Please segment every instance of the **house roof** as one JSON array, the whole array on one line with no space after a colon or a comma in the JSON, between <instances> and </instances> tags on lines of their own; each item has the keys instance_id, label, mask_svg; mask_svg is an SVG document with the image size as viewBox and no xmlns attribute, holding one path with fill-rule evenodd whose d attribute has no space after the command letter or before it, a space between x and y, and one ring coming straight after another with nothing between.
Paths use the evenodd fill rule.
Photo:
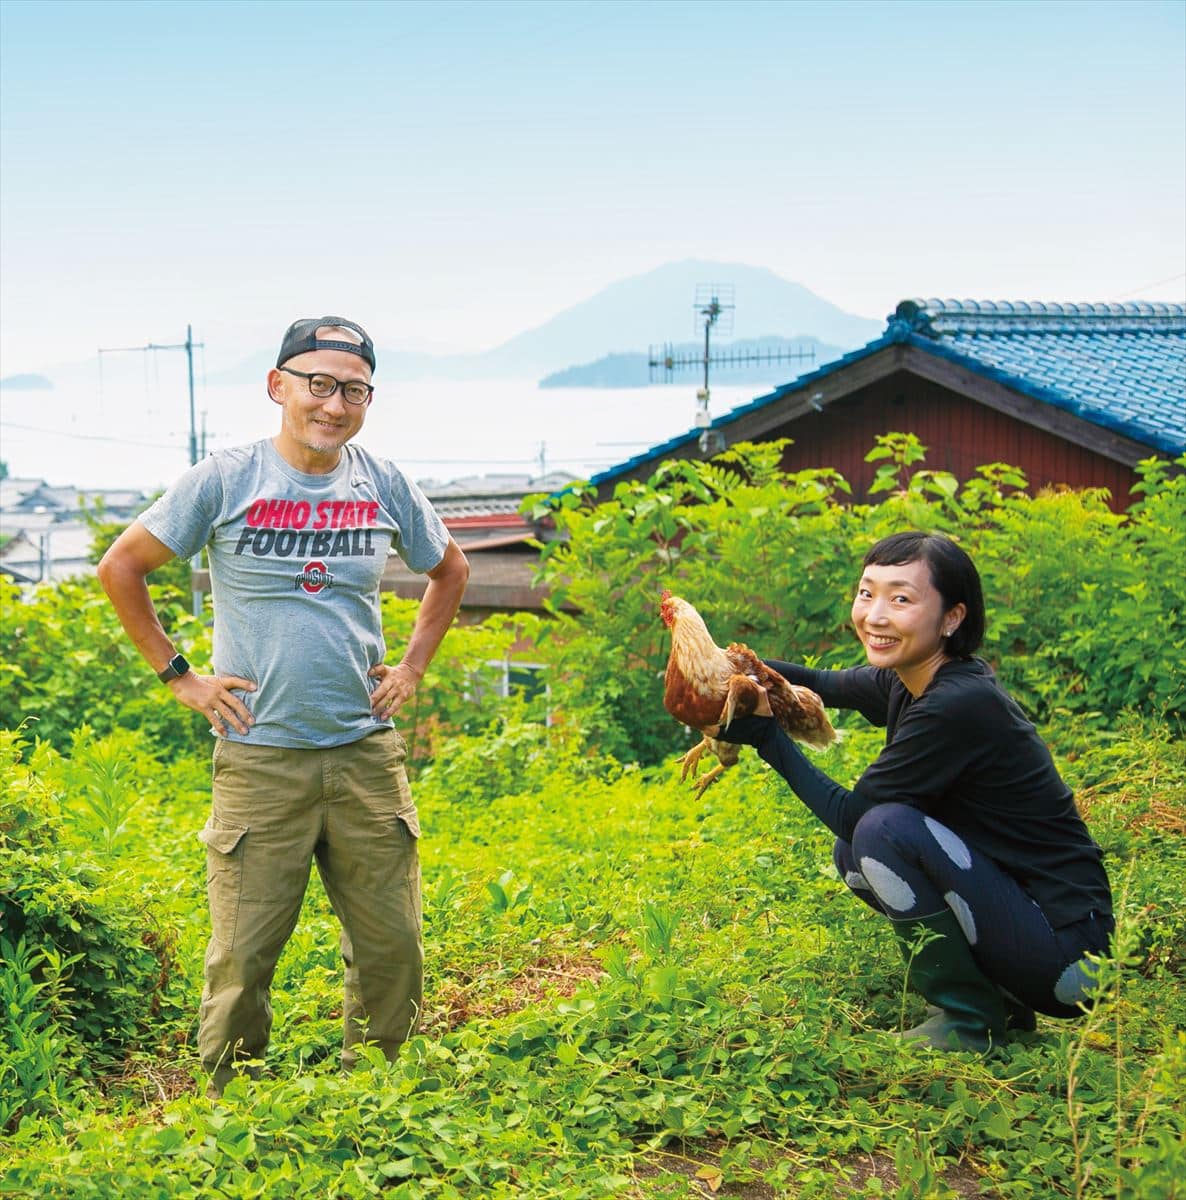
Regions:
<instances>
[{"instance_id":1,"label":"house roof","mask_svg":"<svg viewBox=\"0 0 1186 1200\"><path fill-rule=\"evenodd\" d=\"M500 474L460 478L447 482L421 481L420 486L448 528L456 535L457 530L478 527L530 530L533 524L520 515L520 510L525 497L535 493L551 494L562 490L576 481L577 477L565 471L553 471L541 476L531 476L524 474Z\"/></svg>"},{"instance_id":2,"label":"house roof","mask_svg":"<svg viewBox=\"0 0 1186 1200\"><path fill-rule=\"evenodd\" d=\"M914 299L900 302L879 339L715 419L711 427L724 429L743 417L813 387L888 348L905 345L952 362L993 383L1057 408L1163 454L1186 452L1186 305L1165 303L1068 304ZM695 441L701 432L695 428L591 478L594 486L617 478L652 460L659 460Z\"/></svg>"},{"instance_id":3,"label":"house roof","mask_svg":"<svg viewBox=\"0 0 1186 1200\"><path fill-rule=\"evenodd\" d=\"M81 523L68 522L54 524L38 529L21 529L0 550L0 560L5 568L24 577L36 579L41 575L43 549L46 556L50 579L58 580L80 574L92 574L95 570L89 559L95 536L89 527Z\"/></svg>"},{"instance_id":4,"label":"house roof","mask_svg":"<svg viewBox=\"0 0 1186 1200\"><path fill-rule=\"evenodd\" d=\"M0 480L0 511L6 510L19 504L23 499L41 488L47 486L45 480L28 477L10 477Z\"/></svg>"},{"instance_id":5,"label":"house roof","mask_svg":"<svg viewBox=\"0 0 1186 1200\"><path fill-rule=\"evenodd\" d=\"M44 510L58 514L75 514L82 509L84 500L89 506L101 501L106 512L114 516L127 515L145 503L147 497L140 490L124 488L80 488L73 485L51 485L41 479L10 479L0 481L0 512Z\"/></svg>"}]
</instances>

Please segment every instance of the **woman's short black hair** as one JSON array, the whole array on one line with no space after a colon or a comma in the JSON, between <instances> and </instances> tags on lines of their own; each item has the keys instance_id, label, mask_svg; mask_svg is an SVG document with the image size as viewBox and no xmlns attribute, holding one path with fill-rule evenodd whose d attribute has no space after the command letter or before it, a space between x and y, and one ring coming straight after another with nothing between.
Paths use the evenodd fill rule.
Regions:
<instances>
[{"instance_id":1,"label":"woman's short black hair","mask_svg":"<svg viewBox=\"0 0 1186 1200\"><path fill-rule=\"evenodd\" d=\"M947 536L910 530L881 539L865 555L863 565L901 565L922 561L927 564L932 584L940 594L946 611L961 603L966 607L966 614L958 627L946 641L947 652L955 658L970 658L981 645L986 627L985 607L981 582L977 569L968 554Z\"/></svg>"}]
</instances>

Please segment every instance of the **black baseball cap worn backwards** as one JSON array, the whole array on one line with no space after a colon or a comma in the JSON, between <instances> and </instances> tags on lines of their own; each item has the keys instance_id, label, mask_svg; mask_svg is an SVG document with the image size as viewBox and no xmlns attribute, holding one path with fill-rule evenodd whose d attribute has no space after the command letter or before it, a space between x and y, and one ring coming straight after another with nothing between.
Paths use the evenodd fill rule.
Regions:
<instances>
[{"instance_id":1,"label":"black baseball cap worn backwards","mask_svg":"<svg viewBox=\"0 0 1186 1200\"><path fill-rule=\"evenodd\" d=\"M369 336L357 323L335 316L328 316L318 319L299 319L291 325L284 335L276 365L277 369L296 355L317 350L338 350L354 354L365 360L374 372L375 366L375 357L373 344ZM327 326L334 326L354 330L362 340L361 345L352 342L317 338L317 330Z\"/></svg>"}]
</instances>

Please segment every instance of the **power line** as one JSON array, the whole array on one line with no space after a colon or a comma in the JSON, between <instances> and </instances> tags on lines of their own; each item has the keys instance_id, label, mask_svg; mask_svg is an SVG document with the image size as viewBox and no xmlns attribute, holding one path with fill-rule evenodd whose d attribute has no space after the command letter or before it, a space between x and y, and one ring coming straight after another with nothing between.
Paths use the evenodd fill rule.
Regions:
<instances>
[{"instance_id":1,"label":"power line","mask_svg":"<svg viewBox=\"0 0 1186 1200\"><path fill-rule=\"evenodd\" d=\"M9 421L0 421L0 427L78 440L95 441L148 448L174 450L178 448L176 444L162 444L108 436L79 433L37 427ZM464 459L452 457L420 458L399 458L398 463L412 466L435 465L480 466L514 466L538 464L538 455L507 459ZM564 462L579 462L591 465L617 463L619 458L600 455L587 456L578 453L554 456ZM621 445L648 446L652 443L645 442L621 443Z\"/></svg>"},{"instance_id":2,"label":"power line","mask_svg":"<svg viewBox=\"0 0 1186 1200\"><path fill-rule=\"evenodd\" d=\"M189 419L189 459L191 467L198 462L198 448L195 403L193 353L194 349L204 349L204 343L194 343L192 339L192 325L187 325L186 342L176 344L158 344L152 343L139 347L117 347L99 348L98 352L101 372L102 354L109 353L136 352L141 353L169 350L182 350L186 351L188 370ZM147 359L146 361L146 384L147 386ZM156 361L154 353L154 365Z\"/></svg>"},{"instance_id":3,"label":"power line","mask_svg":"<svg viewBox=\"0 0 1186 1200\"><path fill-rule=\"evenodd\" d=\"M1186 277L1186 271L1157 281L1146 284L1127 293L1121 295L1118 299L1121 300L1134 296L1151 288L1158 287Z\"/></svg>"},{"instance_id":4,"label":"power line","mask_svg":"<svg viewBox=\"0 0 1186 1200\"><path fill-rule=\"evenodd\" d=\"M99 435L76 433L60 430L55 430L32 426L6 421L0 421L0 427L15 429L52 436L72 438L78 440L96 441L158 449L176 450L178 445L156 443Z\"/></svg>"}]
</instances>

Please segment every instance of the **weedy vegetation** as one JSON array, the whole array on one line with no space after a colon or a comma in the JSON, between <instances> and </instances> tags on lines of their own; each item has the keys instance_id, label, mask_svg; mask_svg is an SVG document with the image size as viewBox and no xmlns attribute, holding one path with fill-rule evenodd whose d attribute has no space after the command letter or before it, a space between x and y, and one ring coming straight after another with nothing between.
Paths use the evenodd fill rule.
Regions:
<instances>
[{"instance_id":1,"label":"weedy vegetation","mask_svg":"<svg viewBox=\"0 0 1186 1200\"><path fill-rule=\"evenodd\" d=\"M395 1064L370 1051L360 1071L339 1073L341 993L335 921L316 877L275 981L273 1043L261 1080L235 1079L221 1100L206 1100L194 1046L205 937L204 859L196 840L209 800L208 734L151 683L92 580L21 594L0 580L0 1195L58 1198L539 1197L1057 1197L1159 1200L1186 1195L1186 755L1182 741L1186 647L1186 463L1146 465L1131 507L1118 516L1094 493L1025 494L1017 471L994 463L965 483L928 469L916 438L893 434L878 441L880 502L853 506L834 471L781 472L777 446L736 447L711 463L672 463L600 503L580 489L534 501L564 536L540 552L554 611L453 629L404 721L422 821L428 985L421 1031ZM986 654L1041 728L1106 854L1120 913L1114 953L1100 963L1100 1003L1076 1023L1046 1020L991 1059L929 1053L878 1034L922 1017L885 924L848 895L831 866L829 836L752 754L701 797L680 785L674 759L690 743L660 707L666 641L656 610L661 586L692 598L713 630L769 654L845 666L859 658L845 627L856 563L876 536L916 525L959 537L980 564L992 610ZM156 594L169 626L192 662L209 658L209 631L170 580ZM845 740L818 760L848 783L877 752L881 735L848 716ZM532 696L500 696L501 666L526 642L547 686ZM389 644L406 638L415 608L385 599Z\"/></svg>"}]
</instances>

